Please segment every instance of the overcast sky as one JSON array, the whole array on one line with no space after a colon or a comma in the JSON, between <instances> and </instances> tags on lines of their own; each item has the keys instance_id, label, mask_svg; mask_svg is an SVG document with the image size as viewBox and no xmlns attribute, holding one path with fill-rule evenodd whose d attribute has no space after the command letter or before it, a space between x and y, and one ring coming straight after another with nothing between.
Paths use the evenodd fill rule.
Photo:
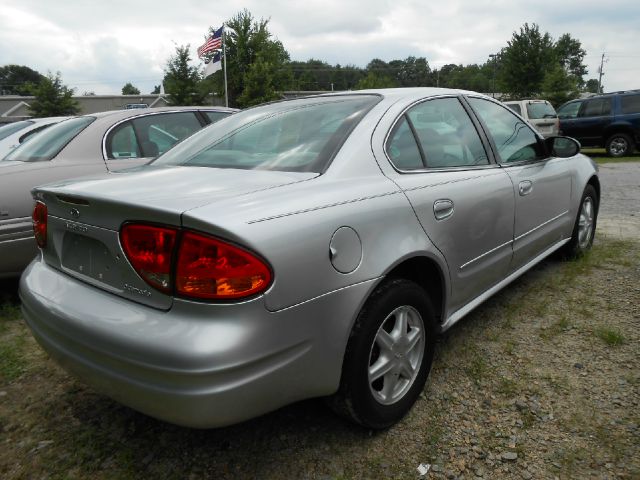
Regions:
<instances>
[{"instance_id":1,"label":"overcast sky","mask_svg":"<svg viewBox=\"0 0 640 480\"><path fill-rule=\"evenodd\" d=\"M464 64L485 62L489 54L498 52L525 22L536 23L556 39L565 32L580 40L587 54L585 59L589 72L586 78L597 78L602 53L606 53L603 82L606 91L640 88L640 0L448 0L444 1L412 0L311 0L227 1L213 2L189 0L172 1L152 0L67 0L60 2L45 0L2 0L0 7L0 65L13 64L26 65L42 73L61 71L63 82L80 93L90 91L100 94L119 94L123 85L130 81L145 94L161 81L167 60L175 51L175 45L189 44L196 60L195 50L203 41L209 26L216 27L245 7L256 17L270 18L270 32L282 42L293 60L321 59L331 63L365 65L375 57L388 61L409 56L426 57L431 67L436 68L448 63Z\"/></svg>"}]
</instances>

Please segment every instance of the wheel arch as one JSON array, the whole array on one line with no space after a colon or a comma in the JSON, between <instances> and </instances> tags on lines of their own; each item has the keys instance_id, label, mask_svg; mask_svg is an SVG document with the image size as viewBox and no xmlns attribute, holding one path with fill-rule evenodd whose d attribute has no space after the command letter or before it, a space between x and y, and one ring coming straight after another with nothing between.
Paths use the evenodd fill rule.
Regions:
<instances>
[{"instance_id":1,"label":"wheel arch","mask_svg":"<svg viewBox=\"0 0 640 480\"><path fill-rule=\"evenodd\" d=\"M420 286L428 296L433 307L437 323L441 324L444 319L446 296L446 282L443 270L436 260L425 256L414 256L403 260L391 268L385 275L385 279L403 278L414 282Z\"/></svg>"}]
</instances>

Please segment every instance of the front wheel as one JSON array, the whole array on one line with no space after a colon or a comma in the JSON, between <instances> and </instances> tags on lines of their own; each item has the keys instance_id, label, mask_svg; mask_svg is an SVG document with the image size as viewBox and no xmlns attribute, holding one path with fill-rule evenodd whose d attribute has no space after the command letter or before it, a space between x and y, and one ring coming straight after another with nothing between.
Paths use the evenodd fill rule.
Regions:
<instances>
[{"instance_id":1,"label":"front wheel","mask_svg":"<svg viewBox=\"0 0 640 480\"><path fill-rule=\"evenodd\" d=\"M335 411L353 421L368 428L377 429L385 428L399 421L410 409L423 389L432 363L436 334L434 313L429 298L421 287L411 281L403 279L395 279L384 283L373 292L360 313L353 328L346 350L340 387L338 392L328 401Z\"/></svg>"},{"instance_id":2,"label":"front wheel","mask_svg":"<svg viewBox=\"0 0 640 480\"><path fill-rule=\"evenodd\" d=\"M633 141L629 135L622 133L617 133L612 135L611 135L607 141L606 146L607 154L612 157L616 158L626 156L631 154L633 149Z\"/></svg>"},{"instance_id":3,"label":"front wheel","mask_svg":"<svg viewBox=\"0 0 640 480\"><path fill-rule=\"evenodd\" d=\"M590 249L593 243L596 228L598 207L598 198L595 188L589 183L584 190L570 242L564 248L565 257L570 258L575 258L580 256Z\"/></svg>"}]
</instances>

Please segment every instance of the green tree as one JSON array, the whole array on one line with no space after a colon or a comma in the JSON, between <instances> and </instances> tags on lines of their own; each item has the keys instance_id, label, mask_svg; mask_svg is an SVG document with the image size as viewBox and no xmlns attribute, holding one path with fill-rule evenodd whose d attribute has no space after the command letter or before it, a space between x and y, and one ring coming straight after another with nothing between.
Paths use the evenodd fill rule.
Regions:
<instances>
[{"instance_id":1,"label":"green tree","mask_svg":"<svg viewBox=\"0 0 640 480\"><path fill-rule=\"evenodd\" d=\"M128 82L122 88L122 95L140 95L140 90L133 85L132 83Z\"/></svg>"},{"instance_id":2,"label":"green tree","mask_svg":"<svg viewBox=\"0 0 640 480\"><path fill-rule=\"evenodd\" d=\"M177 106L203 105L205 96L199 87L201 76L198 68L190 65L191 59L189 53L189 45L184 46L176 46L176 53L168 60L165 72L164 82L165 90L168 96L169 104Z\"/></svg>"},{"instance_id":3,"label":"green tree","mask_svg":"<svg viewBox=\"0 0 640 480\"><path fill-rule=\"evenodd\" d=\"M566 71L569 75L573 76L578 87L584 87L584 76L588 73L586 65L583 62L586 52L582 47L579 40L572 38L570 34L565 33L555 42L554 49L558 62Z\"/></svg>"},{"instance_id":4,"label":"green tree","mask_svg":"<svg viewBox=\"0 0 640 480\"><path fill-rule=\"evenodd\" d=\"M584 89L585 92L594 93L601 93L598 88L598 80L596 79L588 79L586 83Z\"/></svg>"},{"instance_id":5,"label":"green tree","mask_svg":"<svg viewBox=\"0 0 640 480\"><path fill-rule=\"evenodd\" d=\"M0 68L0 95L31 95L35 86L45 77L38 72L26 66L16 65L6 65Z\"/></svg>"},{"instance_id":6,"label":"green tree","mask_svg":"<svg viewBox=\"0 0 640 480\"><path fill-rule=\"evenodd\" d=\"M389 88L396 87L397 85L394 79L389 76L382 73L378 73L375 71L369 71L366 76L359 81L358 82L355 88L357 90L370 89L385 88Z\"/></svg>"},{"instance_id":7,"label":"green tree","mask_svg":"<svg viewBox=\"0 0 640 480\"><path fill-rule=\"evenodd\" d=\"M574 98L578 98L579 92L576 77L568 72L560 65L557 64L548 70L541 85L541 89L542 97L549 101L553 105L557 108L564 103Z\"/></svg>"},{"instance_id":8,"label":"green tree","mask_svg":"<svg viewBox=\"0 0 640 480\"><path fill-rule=\"evenodd\" d=\"M68 115L73 115L79 113L79 104L73 97L73 90L62 84L61 75L58 71L55 76L49 72L38 84L33 90L33 94L36 98L30 104L29 109L33 116L38 117L42 117Z\"/></svg>"},{"instance_id":9,"label":"green tree","mask_svg":"<svg viewBox=\"0 0 640 480\"><path fill-rule=\"evenodd\" d=\"M248 10L244 9L226 22L225 35L229 105L243 107L280 98L280 92L291 87L293 82L291 69L286 68L289 61L289 55L280 41L274 39L268 29L269 20L262 19L256 20ZM203 90L224 93L223 72L219 71L202 82ZM263 77L263 84L259 89L255 82L259 82L258 71Z\"/></svg>"},{"instance_id":10,"label":"green tree","mask_svg":"<svg viewBox=\"0 0 640 480\"><path fill-rule=\"evenodd\" d=\"M503 92L515 98L523 98L536 96L541 90L545 74L549 67L556 59L553 40L548 33L541 33L538 25L525 23L518 33L514 31L511 39L500 55L499 84Z\"/></svg>"},{"instance_id":11,"label":"green tree","mask_svg":"<svg viewBox=\"0 0 640 480\"><path fill-rule=\"evenodd\" d=\"M394 76L396 79L398 84L403 87L410 87L431 86L432 84L431 71L427 60L423 57L408 56L405 60L395 60L389 63L389 66L395 71Z\"/></svg>"},{"instance_id":12,"label":"green tree","mask_svg":"<svg viewBox=\"0 0 640 480\"><path fill-rule=\"evenodd\" d=\"M160 94L161 89L161 85L155 85L153 91L149 93L154 94Z\"/></svg>"}]
</instances>

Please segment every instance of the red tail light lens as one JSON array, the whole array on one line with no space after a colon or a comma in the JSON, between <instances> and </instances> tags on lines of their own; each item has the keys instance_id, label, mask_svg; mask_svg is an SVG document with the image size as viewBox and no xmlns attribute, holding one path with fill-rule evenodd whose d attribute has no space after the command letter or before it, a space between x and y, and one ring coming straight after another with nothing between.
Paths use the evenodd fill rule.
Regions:
<instances>
[{"instance_id":1,"label":"red tail light lens","mask_svg":"<svg viewBox=\"0 0 640 480\"><path fill-rule=\"evenodd\" d=\"M247 251L212 237L191 232L185 232L182 237L179 250L176 271L176 292L183 296L202 299L236 299L260 293L267 288L271 280L271 273L267 265L254 255Z\"/></svg>"},{"instance_id":2,"label":"red tail light lens","mask_svg":"<svg viewBox=\"0 0 640 480\"><path fill-rule=\"evenodd\" d=\"M32 216L33 227L35 238L37 243L40 248L45 248L47 243L47 216L48 214L47 207L42 201L37 201L34 208Z\"/></svg>"},{"instance_id":3,"label":"red tail light lens","mask_svg":"<svg viewBox=\"0 0 640 480\"><path fill-rule=\"evenodd\" d=\"M135 224L127 224L122 227L120 234L123 249L128 259L138 274L151 286L165 293L171 293L171 276L172 258L177 236L177 230L169 228L149 225Z\"/></svg>"}]
</instances>

